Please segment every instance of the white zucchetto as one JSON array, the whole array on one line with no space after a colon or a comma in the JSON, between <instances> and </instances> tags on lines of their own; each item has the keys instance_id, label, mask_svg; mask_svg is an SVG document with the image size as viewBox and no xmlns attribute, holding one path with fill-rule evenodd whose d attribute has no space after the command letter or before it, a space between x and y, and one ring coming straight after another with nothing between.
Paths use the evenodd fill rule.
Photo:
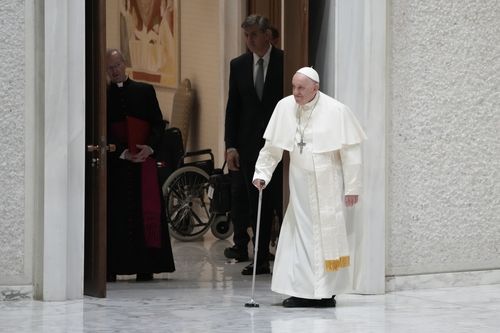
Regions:
<instances>
[{"instance_id":1,"label":"white zucchetto","mask_svg":"<svg viewBox=\"0 0 500 333\"><path fill-rule=\"evenodd\" d=\"M306 76L317 83L319 83L320 82L318 73L311 67L302 67L304 68L300 68L296 73L300 73Z\"/></svg>"}]
</instances>

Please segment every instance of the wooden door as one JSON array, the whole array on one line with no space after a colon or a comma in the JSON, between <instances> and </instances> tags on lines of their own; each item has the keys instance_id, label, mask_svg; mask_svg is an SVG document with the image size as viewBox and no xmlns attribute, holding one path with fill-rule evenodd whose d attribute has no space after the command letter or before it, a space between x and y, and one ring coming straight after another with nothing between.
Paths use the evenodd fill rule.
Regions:
<instances>
[{"instance_id":1,"label":"wooden door","mask_svg":"<svg viewBox=\"0 0 500 333\"><path fill-rule=\"evenodd\" d=\"M309 0L287 0L283 2L284 7L281 6L281 0L248 0L248 14L260 14L266 16L270 19L271 24L278 28L283 41L284 57L284 96L288 96L292 93L291 86L291 80L297 69L309 65ZM286 152L283 157L283 209L287 208L289 195L288 186L288 171L289 157Z\"/></svg>"},{"instance_id":2,"label":"wooden door","mask_svg":"<svg viewBox=\"0 0 500 333\"><path fill-rule=\"evenodd\" d=\"M299 68L310 65L308 56L309 52L309 0L287 0L283 10L284 20L283 42L285 55L284 62L284 96L292 94L291 85L291 81L294 74Z\"/></svg>"},{"instance_id":3,"label":"wooden door","mask_svg":"<svg viewBox=\"0 0 500 333\"><path fill-rule=\"evenodd\" d=\"M300 68L309 65L308 51L309 31L309 0L286 0L283 10L283 32L282 36L284 49L284 96L292 95L292 87L291 80L296 71ZM283 207L287 208L289 199L289 185L288 181L289 175L289 156L286 152L283 157Z\"/></svg>"},{"instance_id":4,"label":"wooden door","mask_svg":"<svg viewBox=\"0 0 500 333\"><path fill-rule=\"evenodd\" d=\"M105 62L106 45L105 32L105 0L88 0L86 4L86 93L86 146L85 199L85 251L84 274L84 294L97 297L106 297L106 176L107 172L106 157L108 148L106 140L106 85Z\"/></svg>"},{"instance_id":5,"label":"wooden door","mask_svg":"<svg viewBox=\"0 0 500 333\"><path fill-rule=\"evenodd\" d=\"M296 70L304 66L309 66L309 0L288 0L284 1L284 8L281 7L281 0L248 0L248 14L260 14L269 18L271 24L275 26L279 30L283 29L280 33L282 37L285 55L284 62L284 96L291 95L291 79ZM283 28L281 23L283 21Z\"/></svg>"},{"instance_id":6,"label":"wooden door","mask_svg":"<svg viewBox=\"0 0 500 333\"><path fill-rule=\"evenodd\" d=\"M248 15L253 14L257 14L262 15L268 18L271 24L276 28L277 28L281 36L281 15L282 11L281 6L281 0L249 0L248 3Z\"/></svg>"}]
</instances>

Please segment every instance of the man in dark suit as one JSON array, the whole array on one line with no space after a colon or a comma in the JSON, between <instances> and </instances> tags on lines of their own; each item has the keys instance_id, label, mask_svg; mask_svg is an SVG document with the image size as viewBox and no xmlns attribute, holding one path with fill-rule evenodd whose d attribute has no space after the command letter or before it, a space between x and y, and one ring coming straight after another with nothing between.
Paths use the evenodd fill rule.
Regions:
<instances>
[{"instance_id":1,"label":"man in dark suit","mask_svg":"<svg viewBox=\"0 0 500 333\"><path fill-rule=\"evenodd\" d=\"M283 51L272 46L269 20L263 16L255 15L249 15L241 25L244 31L247 46L250 51L232 60L230 64L229 92L226 111L225 130L226 154L229 171L240 172L248 200L235 200L233 196L232 218L234 225L234 246L225 250L225 256L238 259L247 256L249 238L247 231L248 221L245 217L245 210L248 209L248 215L255 231L258 192L252 184L252 180L255 164L260 150L264 144L263 134L273 111L277 103L283 96ZM281 182L279 174L269 185L263 193L262 208L256 274L269 274L269 245L273 215L273 197L281 196ZM253 264L243 268L242 275L249 275L253 274Z\"/></svg>"}]
</instances>

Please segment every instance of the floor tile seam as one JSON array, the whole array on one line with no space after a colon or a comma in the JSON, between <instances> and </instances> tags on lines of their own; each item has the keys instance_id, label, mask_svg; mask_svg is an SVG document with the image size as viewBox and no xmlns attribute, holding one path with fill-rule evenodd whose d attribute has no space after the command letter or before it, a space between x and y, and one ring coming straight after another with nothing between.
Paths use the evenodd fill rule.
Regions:
<instances>
[{"instance_id":1,"label":"floor tile seam","mask_svg":"<svg viewBox=\"0 0 500 333\"><path fill-rule=\"evenodd\" d=\"M486 305L483 306L479 305L465 305L462 303L458 303L456 302L439 300L426 298L421 296L407 295L403 294L399 294L396 296L402 296L406 297L434 303L439 303L458 306L462 308L473 308L479 310L491 310L489 309L491 308Z\"/></svg>"}]
</instances>

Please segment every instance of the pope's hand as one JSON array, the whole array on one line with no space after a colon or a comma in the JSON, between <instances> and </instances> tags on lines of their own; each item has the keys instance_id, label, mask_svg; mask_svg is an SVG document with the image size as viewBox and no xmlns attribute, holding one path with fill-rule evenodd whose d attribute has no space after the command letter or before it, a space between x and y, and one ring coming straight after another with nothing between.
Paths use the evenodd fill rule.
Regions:
<instances>
[{"instance_id":1,"label":"pope's hand","mask_svg":"<svg viewBox=\"0 0 500 333\"><path fill-rule=\"evenodd\" d=\"M253 181L253 185L258 189L260 189L258 190L264 189L266 184L264 180L258 179L256 179Z\"/></svg>"},{"instance_id":2,"label":"pope's hand","mask_svg":"<svg viewBox=\"0 0 500 333\"><path fill-rule=\"evenodd\" d=\"M358 195L346 195L345 198L345 203L347 207L351 207L355 205L358 201Z\"/></svg>"}]
</instances>

